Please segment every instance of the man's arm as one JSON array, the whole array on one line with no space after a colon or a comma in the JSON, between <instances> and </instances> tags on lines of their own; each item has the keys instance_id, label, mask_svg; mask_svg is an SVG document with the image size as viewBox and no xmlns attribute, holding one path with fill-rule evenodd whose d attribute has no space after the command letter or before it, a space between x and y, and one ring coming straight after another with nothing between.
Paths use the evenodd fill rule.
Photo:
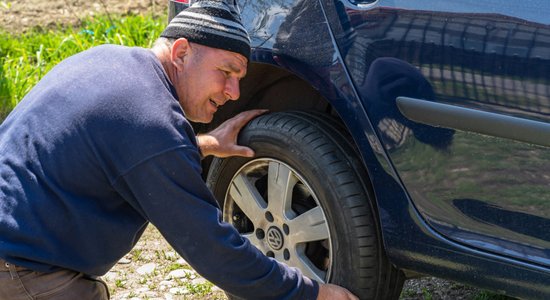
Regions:
<instances>
[{"instance_id":1,"label":"man's arm","mask_svg":"<svg viewBox=\"0 0 550 300\"><path fill-rule=\"evenodd\" d=\"M205 185L200 174L199 156L192 144L161 153L142 162L118 178L114 185L115 189L146 219L156 226L173 248L201 275L232 294L249 299L316 299L318 292L318 284L302 275L297 269L290 268L265 256L245 239L229 224L221 221L221 215L215 199Z\"/></svg>"}]
</instances>

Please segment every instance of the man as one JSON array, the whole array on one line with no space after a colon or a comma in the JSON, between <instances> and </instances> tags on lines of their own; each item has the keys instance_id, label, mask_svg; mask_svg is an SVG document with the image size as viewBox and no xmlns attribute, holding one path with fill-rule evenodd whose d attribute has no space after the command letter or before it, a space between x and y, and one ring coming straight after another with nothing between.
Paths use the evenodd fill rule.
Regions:
<instances>
[{"instance_id":1,"label":"man","mask_svg":"<svg viewBox=\"0 0 550 300\"><path fill-rule=\"evenodd\" d=\"M210 122L219 106L239 98L239 80L245 76L250 49L248 36L234 11L221 1L200 1L174 18L152 50L106 45L97 47L68 58L50 71L19 104L0 127L0 299L108 299L108 289L97 277L105 273L134 246L149 222L155 225L171 245L201 274L230 293L246 299L358 299L345 289L329 284L319 284L305 277L298 271L264 256L228 224L222 222L217 204L201 179L200 154L224 157L233 155L254 156L253 150L236 144L237 133L250 119L264 112L259 110L245 112L228 121L212 132L196 138L188 121Z\"/></svg>"}]
</instances>

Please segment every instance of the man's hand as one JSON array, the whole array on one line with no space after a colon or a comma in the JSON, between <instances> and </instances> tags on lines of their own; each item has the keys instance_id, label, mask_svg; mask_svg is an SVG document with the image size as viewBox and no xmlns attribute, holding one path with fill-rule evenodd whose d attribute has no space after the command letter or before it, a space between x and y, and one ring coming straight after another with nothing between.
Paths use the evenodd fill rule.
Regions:
<instances>
[{"instance_id":1,"label":"man's hand","mask_svg":"<svg viewBox=\"0 0 550 300\"><path fill-rule=\"evenodd\" d=\"M336 285L330 284L319 284L319 292L317 300L359 300L359 298L354 295L346 289L342 287Z\"/></svg>"},{"instance_id":2,"label":"man's hand","mask_svg":"<svg viewBox=\"0 0 550 300\"><path fill-rule=\"evenodd\" d=\"M243 112L221 124L220 126L208 133L199 135L197 137L198 146L201 150L203 156L213 155L219 157L239 156L250 157L254 157L254 151L247 147L237 145L237 138L240 131L250 120L268 111L269 110L261 110L251 110Z\"/></svg>"}]
</instances>

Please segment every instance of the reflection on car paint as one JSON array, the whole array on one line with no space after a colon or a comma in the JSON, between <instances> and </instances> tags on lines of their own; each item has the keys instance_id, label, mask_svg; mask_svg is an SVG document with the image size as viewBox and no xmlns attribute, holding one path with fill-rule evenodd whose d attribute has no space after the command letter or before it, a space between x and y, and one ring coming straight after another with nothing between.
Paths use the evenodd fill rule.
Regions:
<instances>
[{"instance_id":1,"label":"reflection on car paint","mask_svg":"<svg viewBox=\"0 0 550 300\"><path fill-rule=\"evenodd\" d=\"M549 48L550 26L517 18L523 12L529 15L531 11L530 5L514 11L514 18L485 9L493 4L485 3L474 6L481 11L474 13L460 13L461 9L472 9L465 4L457 2L445 11L437 11L438 4L426 10L414 10L391 8L388 1L380 1L376 8L358 11L349 10L345 19L339 14L341 24L351 23L354 33L352 42L343 34L335 34L341 44L350 45L345 59L351 75L361 94L370 119L375 125L382 142L415 206L434 229L448 237L466 244L491 250L498 244L500 248L514 248L519 244L537 249L549 249L549 237L542 238L532 233L549 229L550 184L547 174L549 153L548 149L496 138L458 132L443 152L421 145L428 144L422 137L428 137L440 143L447 143L448 139L441 136L441 128L425 127L419 129L417 124L397 114L388 104L393 103L397 96L404 96L423 84L404 85L403 90L392 90L382 79L376 87L367 83L369 75L387 72L387 67L378 67L381 57L392 57L413 64L424 76L434 92L412 97L515 116L522 118L548 122L550 110L550 53ZM499 210L486 210L484 215L473 215L471 210L458 210L454 204L457 199L475 199L489 207L499 207ZM550 254L549 250L527 254L528 251L507 251L508 255L550 266ZM505 211L520 212L525 222L533 227L531 233L515 231L507 225L510 221ZM381 74L387 77L386 81L397 85L399 78ZM459 238L459 232L478 234L465 239ZM377 89L394 92L382 95Z\"/></svg>"}]
</instances>

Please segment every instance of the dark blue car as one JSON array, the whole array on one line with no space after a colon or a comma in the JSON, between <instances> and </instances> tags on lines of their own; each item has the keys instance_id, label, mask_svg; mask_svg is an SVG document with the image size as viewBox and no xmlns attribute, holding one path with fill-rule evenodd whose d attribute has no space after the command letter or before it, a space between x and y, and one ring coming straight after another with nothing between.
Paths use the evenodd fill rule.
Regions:
<instances>
[{"instance_id":1,"label":"dark blue car","mask_svg":"<svg viewBox=\"0 0 550 300\"><path fill-rule=\"evenodd\" d=\"M257 157L204 161L205 178L223 209L223 217L267 255L296 267L315 280L344 285L363 299L397 299L406 278L424 275L441 277L522 298L550 299L550 73L550 0L381 0L377 1L327 0L240 0L237 4L254 46L247 77L241 83L241 98L222 107L210 127L197 126L196 130L208 130L240 111L266 107L272 112L252 121L242 133L239 141L256 149ZM170 16L189 5L183 1L170 3Z\"/></svg>"}]
</instances>

